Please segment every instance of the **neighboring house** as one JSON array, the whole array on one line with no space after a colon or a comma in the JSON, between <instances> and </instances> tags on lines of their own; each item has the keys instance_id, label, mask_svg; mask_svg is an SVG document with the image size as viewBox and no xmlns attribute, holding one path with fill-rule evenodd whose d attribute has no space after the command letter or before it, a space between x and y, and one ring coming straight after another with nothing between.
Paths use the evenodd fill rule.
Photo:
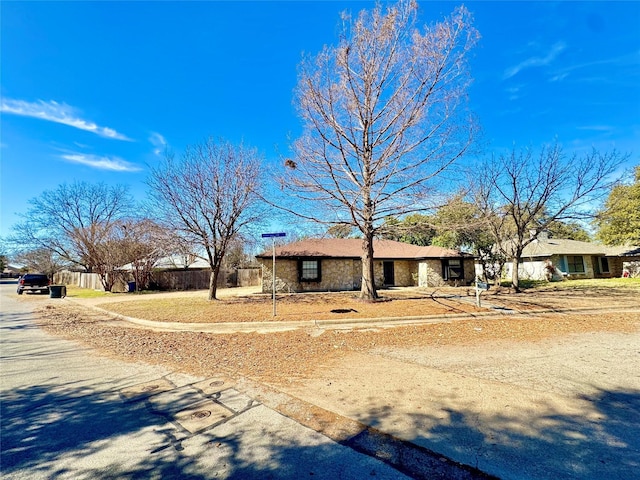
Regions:
<instances>
[{"instance_id":1,"label":"neighboring house","mask_svg":"<svg viewBox=\"0 0 640 480\"><path fill-rule=\"evenodd\" d=\"M362 239L309 239L276 247L276 290L292 292L315 291L343 291L360 289L362 280ZM475 280L473 255L435 246L419 246L388 240L374 240L374 259L375 281L377 287L398 286L468 285ZM272 263L273 253L270 248L256 257L263 268L262 292L272 292Z\"/></svg>"},{"instance_id":2,"label":"neighboring house","mask_svg":"<svg viewBox=\"0 0 640 480\"><path fill-rule=\"evenodd\" d=\"M525 247L519 267L519 274L521 279L537 280L560 280L564 278L576 279L583 278L600 278L621 277L624 270L634 262L640 261L640 247L609 247L593 243L573 240L550 238L546 232L541 232L536 240ZM504 276L510 279L512 266L510 262L505 265Z\"/></svg>"},{"instance_id":3,"label":"neighboring house","mask_svg":"<svg viewBox=\"0 0 640 480\"><path fill-rule=\"evenodd\" d=\"M20 275L20 268L11 265L7 265L4 270L0 274L2 278L18 278Z\"/></svg>"},{"instance_id":4,"label":"neighboring house","mask_svg":"<svg viewBox=\"0 0 640 480\"><path fill-rule=\"evenodd\" d=\"M164 290L184 290L205 289L209 288L211 268L207 260L195 254L183 255L176 254L158 259L154 265L152 275L152 282L154 287ZM218 288L237 286L256 286L260 284L260 268L235 268L229 270L221 269L218 278ZM133 271L132 263L119 268L125 271Z\"/></svg>"}]
</instances>

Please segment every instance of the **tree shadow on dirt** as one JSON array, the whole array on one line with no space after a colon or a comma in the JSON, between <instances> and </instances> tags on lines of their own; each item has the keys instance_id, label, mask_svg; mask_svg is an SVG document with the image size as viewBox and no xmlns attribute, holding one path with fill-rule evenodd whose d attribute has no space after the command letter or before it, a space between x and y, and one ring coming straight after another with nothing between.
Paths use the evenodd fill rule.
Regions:
<instances>
[{"instance_id":1,"label":"tree shadow on dirt","mask_svg":"<svg viewBox=\"0 0 640 480\"><path fill-rule=\"evenodd\" d=\"M438 452L456 461L504 479L621 479L634 478L640 469L640 389L605 390L598 389L595 395L578 397L579 407L572 408L570 412L558 410L553 402L540 402L523 423L523 412L509 414L520 406L514 405L499 414L489 416L481 414L482 409L472 406L467 410L442 409L435 414L414 413L410 415L410 426L404 429L416 436L408 439L423 447ZM393 406L368 411L368 418L359 419L370 425L386 425L392 418ZM478 399L479 404L488 399Z\"/></svg>"}]
</instances>

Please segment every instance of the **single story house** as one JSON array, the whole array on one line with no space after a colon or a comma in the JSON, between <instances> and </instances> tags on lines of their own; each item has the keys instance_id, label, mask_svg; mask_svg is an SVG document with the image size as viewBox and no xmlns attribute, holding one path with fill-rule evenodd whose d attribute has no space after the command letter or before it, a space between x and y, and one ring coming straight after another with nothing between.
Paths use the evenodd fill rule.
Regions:
<instances>
[{"instance_id":1,"label":"single story house","mask_svg":"<svg viewBox=\"0 0 640 480\"><path fill-rule=\"evenodd\" d=\"M275 247L276 290L292 292L317 291L344 291L360 289L362 280L362 239L330 239L309 239ZM396 286L470 285L475 279L473 255L435 246L418 246L390 240L374 240L374 260L375 282L377 287ZM256 256L263 269L262 292L272 292L272 278L273 250L269 249Z\"/></svg>"},{"instance_id":2,"label":"single story house","mask_svg":"<svg viewBox=\"0 0 640 480\"><path fill-rule=\"evenodd\" d=\"M560 280L564 278L574 279L587 278L604 278L621 277L626 269L628 270L634 262L640 261L640 247L610 247L593 243L566 239L550 238L546 232L541 232L535 240L525 247L519 266L519 275L521 279L538 280ZM510 262L505 265L504 275L510 279L512 266Z\"/></svg>"},{"instance_id":3,"label":"single story house","mask_svg":"<svg viewBox=\"0 0 640 480\"><path fill-rule=\"evenodd\" d=\"M0 274L2 278L18 278L20 275L20 268L8 264Z\"/></svg>"}]
</instances>

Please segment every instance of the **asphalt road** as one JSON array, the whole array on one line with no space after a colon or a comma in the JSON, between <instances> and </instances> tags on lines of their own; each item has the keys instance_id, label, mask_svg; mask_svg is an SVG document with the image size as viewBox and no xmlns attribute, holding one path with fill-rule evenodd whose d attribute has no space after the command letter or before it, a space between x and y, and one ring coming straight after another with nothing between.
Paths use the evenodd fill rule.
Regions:
<instances>
[{"instance_id":1,"label":"asphalt road","mask_svg":"<svg viewBox=\"0 0 640 480\"><path fill-rule=\"evenodd\" d=\"M126 363L102 357L74 343L50 336L35 326L29 302L18 301L14 284L1 284L0 289L0 372L1 440L0 463L2 478L11 479L71 478L76 479L154 478L211 479L359 479L364 478L397 479L408 478L383 462L338 443L276 412L247 395L222 375L211 378L197 378L171 372L159 366Z\"/></svg>"}]
</instances>

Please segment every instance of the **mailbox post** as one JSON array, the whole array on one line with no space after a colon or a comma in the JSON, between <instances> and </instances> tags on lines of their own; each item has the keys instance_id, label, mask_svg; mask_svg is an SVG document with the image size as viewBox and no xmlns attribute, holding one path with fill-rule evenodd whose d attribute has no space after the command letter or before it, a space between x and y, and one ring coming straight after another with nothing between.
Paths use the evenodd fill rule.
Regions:
<instances>
[{"instance_id":1,"label":"mailbox post","mask_svg":"<svg viewBox=\"0 0 640 480\"><path fill-rule=\"evenodd\" d=\"M476 301L477 307L481 308L481 303L480 296L482 291L486 291L490 288L488 283L479 281L478 277L477 279L476 277Z\"/></svg>"},{"instance_id":2,"label":"mailbox post","mask_svg":"<svg viewBox=\"0 0 640 480\"><path fill-rule=\"evenodd\" d=\"M262 234L262 238L271 238L272 240L272 288L273 310L273 316L276 317L276 274L275 267L276 263L275 246L275 238L281 237L285 237L286 233L281 232L277 233L268 233Z\"/></svg>"}]
</instances>

